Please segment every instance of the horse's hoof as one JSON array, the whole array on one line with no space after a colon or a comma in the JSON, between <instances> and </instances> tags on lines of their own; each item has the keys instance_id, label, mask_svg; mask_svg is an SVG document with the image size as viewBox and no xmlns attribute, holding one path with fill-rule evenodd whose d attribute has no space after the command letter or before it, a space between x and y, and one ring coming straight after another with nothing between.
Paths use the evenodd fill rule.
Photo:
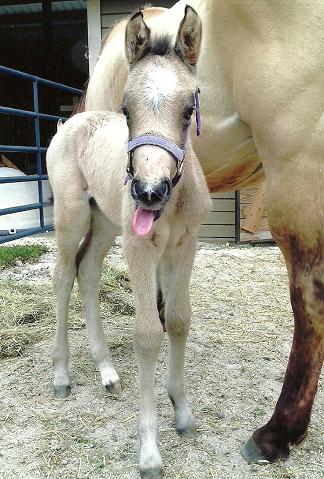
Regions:
<instances>
[{"instance_id":1,"label":"horse's hoof","mask_svg":"<svg viewBox=\"0 0 324 479\"><path fill-rule=\"evenodd\" d=\"M178 434L184 437L189 438L193 438L197 436L197 428L195 419L190 409L189 408L181 409L177 409L175 406L175 401L170 398L174 406L175 410L175 427Z\"/></svg>"},{"instance_id":2,"label":"horse's hoof","mask_svg":"<svg viewBox=\"0 0 324 479\"><path fill-rule=\"evenodd\" d=\"M308 434L308 430L306 430L306 431L295 439L292 444L296 446L301 446L307 438Z\"/></svg>"},{"instance_id":3,"label":"horse's hoof","mask_svg":"<svg viewBox=\"0 0 324 479\"><path fill-rule=\"evenodd\" d=\"M240 451L240 452L243 457L249 464L253 463L260 464L269 464L270 461L265 457L260 449L257 445L252 436L247 442L247 443L243 445Z\"/></svg>"},{"instance_id":4,"label":"horse's hoof","mask_svg":"<svg viewBox=\"0 0 324 479\"><path fill-rule=\"evenodd\" d=\"M158 469L152 470L152 469L150 470L140 471L141 478L144 479L163 479L163 470L161 469L156 470Z\"/></svg>"},{"instance_id":5,"label":"horse's hoof","mask_svg":"<svg viewBox=\"0 0 324 479\"><path fill-rule=\"evenodd\" d=\"M54 386L54 389L55 397L59 399L65 399L70 395L71 391L71 386L69 385L62 385L58 386Z\"/></svg>"},{"instance_id":6,"label":"horse's hoof","mask_svg":"<svg viewBox=\"0 0 324 479\"><path fill-rule=\"evenodd\" d=\"M257 444L252 436L240 450L241 454L244 458L249 464L254 463L262 465L262 464L266 464L273 463L279 460L284 460L288 459L289 455L289 447L283 447L280 449L276 446L269 447L270 445L268 443L268 456L265 455Z\"/></svg>"},{"instance_id":7,"label":"horse's hoof","mask_svg":"<svg viewBox=\"0 0 324 479\"><path fill-rule=\"evenodd\" d=\"M105 385L106 388L108 392L114 395L119 396L121 395L121 386L120 381L114 381L116 382L111 382Z\"/></svg>"},{"instance_id":8,"label":"horse's hoof","mask_svg":"<svg viewBox=\"0 0 324 479\"><path fill-rule=\"evenodd\" d=\"M195 426L192 427L184 428L176 428L178 434L186 438L191 439L195 438L199 435Z\"/></svg>"}]
</instances>

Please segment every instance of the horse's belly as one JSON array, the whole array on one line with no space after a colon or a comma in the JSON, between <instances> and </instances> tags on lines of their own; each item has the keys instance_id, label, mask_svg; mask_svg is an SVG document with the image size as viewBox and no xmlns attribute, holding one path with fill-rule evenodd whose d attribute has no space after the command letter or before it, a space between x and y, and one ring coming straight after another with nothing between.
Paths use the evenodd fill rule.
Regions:
<instances>
[{"instance_id":1,"label":"horse's belly","mask_svg":"<svg viewBox=\"0 0 324 479\"><path fill-rule=\"evenodd\" d=\"M253 140L251 132L247 125L240 120L237 113L221 119L218 115L209 118L202 115L202 135L197 138L193 138L195 151L203 169L210 192L225 191L231 191L251 186L261 180L264 176L262 165Z\"/></svg>"}]
</instances>

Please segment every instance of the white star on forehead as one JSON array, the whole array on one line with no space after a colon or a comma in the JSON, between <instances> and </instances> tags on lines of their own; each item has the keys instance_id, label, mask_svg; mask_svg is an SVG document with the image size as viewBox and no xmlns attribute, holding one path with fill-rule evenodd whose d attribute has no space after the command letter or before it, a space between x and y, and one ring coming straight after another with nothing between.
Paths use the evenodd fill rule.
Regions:
<instances>
[{"instance_id":1,"label":"white star on forehead","mask_svg":"<svg viewBox=\"0 0 324 479\"><path fill-rule=\"evenodd\" d=\"M175 72L169 69L164 68L160 66L156 66L148 74L147 80L144 93L147 99L153 108L158 108L176 89L178 82Z\"/></svg>"}]
</instances>

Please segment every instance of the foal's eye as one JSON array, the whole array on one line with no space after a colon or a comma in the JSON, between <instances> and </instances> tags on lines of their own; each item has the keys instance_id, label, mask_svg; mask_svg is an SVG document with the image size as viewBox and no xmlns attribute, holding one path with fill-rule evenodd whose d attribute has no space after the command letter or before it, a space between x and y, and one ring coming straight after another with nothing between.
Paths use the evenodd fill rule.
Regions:
<instances>
[{"instance_id":1,"label":"foal's eye","mask_svg":"<svg viewBox=\"0 0 324 479\"><path fill-rule=\"evenodd\" d=\"M184 111L183 116L183 118L187 121L189 121L190 120L194 110L194 106L192 106L188 108Z\"/></svg>"},{"instance_id":2,"label":"foal's eye","mask_svg":"<svg viewBox=\"0 0 324 479\"><path fill-rule=\"evenodd\" d=\"M128 122L129 119L129 113L126 107L124 105L123 107L122 105L121 110L125 117Z\"/></svg>"}]
</instances>

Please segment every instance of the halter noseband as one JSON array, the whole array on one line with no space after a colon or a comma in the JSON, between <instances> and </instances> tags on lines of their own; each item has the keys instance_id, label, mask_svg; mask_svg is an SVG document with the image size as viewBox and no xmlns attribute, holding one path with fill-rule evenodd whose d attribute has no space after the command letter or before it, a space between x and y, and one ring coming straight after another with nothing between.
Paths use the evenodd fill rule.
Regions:
<instances>
[{"instance_id":1,"label":"halter noseband","mask_svg":"<svg viewBox=\"0 0 324 479\"><path fill-rule=\"evenodd\" d=\"M176 162L177 168L176 174L172 180L172 186L174 187L179 181L183 173L186 149L187 149L187 144L189 133L190 123L186 133L186 137L183 148L180 147L172 141L164 137L150 133L143 134L129 141L127 150L129 155L129 158L126 170L126 174L124 184L126 185L129 180L134 178L132 164L132 157L135 149L140 146L149 145L157 146L167 151L172 155ZM195 93L196 130L196 133L199 137L201 130L200 107L199 95L200 91L198 87Z\"/></svg>"}]
</instances>

